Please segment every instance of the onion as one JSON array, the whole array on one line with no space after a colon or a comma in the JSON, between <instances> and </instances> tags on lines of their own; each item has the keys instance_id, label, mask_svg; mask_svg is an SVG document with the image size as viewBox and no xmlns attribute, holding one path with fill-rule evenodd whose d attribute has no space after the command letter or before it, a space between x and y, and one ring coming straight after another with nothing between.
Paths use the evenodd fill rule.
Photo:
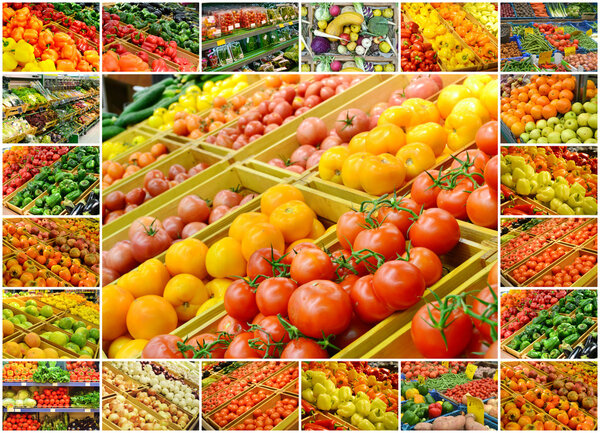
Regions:
<instances>
[{"instance_id":1,"label":"onion","mask_svg":"<svg viewBox=\"0 0 600 433\"><path fill-rule=\"evenodd\" d=\"M119 421L119 415L113 413L109 415L108 418L109 421L114 423Z\"/></svg>"}]
</instances>

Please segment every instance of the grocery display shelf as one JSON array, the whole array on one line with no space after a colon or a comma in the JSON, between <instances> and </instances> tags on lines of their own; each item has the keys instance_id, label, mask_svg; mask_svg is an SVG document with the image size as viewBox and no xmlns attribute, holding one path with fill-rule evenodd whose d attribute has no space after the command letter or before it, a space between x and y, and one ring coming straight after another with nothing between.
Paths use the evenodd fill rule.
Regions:
<instances>
[{"instance_id":1,"label":"grocery display shelf","mask_svg":"<svg viewBox=\"0 0 600 433\"><path fill-rule=\"evenodd\" d=\"M2 386L26 386L49 387L100 387L100 382L78 382L56 383L49 383L27 382L8 382L4 381Z\"/></svg>"},{"instance_id":2,"label":"grocery display shelf","mask_svg":"<svg viewBox=\"0 0 600 433\"><path fill-rule=\"evenodd\" d=\"M273 46L263 49L257 50L252 52L247 56L242 59L227 65L223 66L213 69L206 70L205 72L214 72L227 71L232 69L236 69L246 65L259 58L265 55L273 52L279 50L289 47L298 42L298 38L297 37Z\"/></svg>"},{"instance_id":3,"label":"grocery display shelf","mask_svg":"<svg viewBox=\"0 0 600 433\"><path fill-rule=\"evenodd\" d=\"M281 28L283 28L298 25L298 20L297 20L271 25L249 30L244 30L246 29L236 31L231 35L217 38L213 40L208 40L202 41L202 50L206 50L211 48L240 40L258 35Z\"/></svg>"},{"instance_id":4,"label":"grocery display shelf","mask_svg":"<svg viewBox=\"0 0 600 433\"><path fill-rule=\"evenodd\" d=\"M10 410L3 408L3 413L98 413L100 412L99 408L75 408L71 407L67 408L39 408L36 407L32 408L17 408Z\"/></svg>"}]
</instances>

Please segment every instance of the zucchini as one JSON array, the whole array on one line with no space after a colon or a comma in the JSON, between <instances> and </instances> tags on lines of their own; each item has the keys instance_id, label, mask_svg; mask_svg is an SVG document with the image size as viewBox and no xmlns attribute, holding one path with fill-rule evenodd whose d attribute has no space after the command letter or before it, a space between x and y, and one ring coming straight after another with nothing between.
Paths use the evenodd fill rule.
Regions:
<instances>
[{"instance_id":1,"label":"zucchini","mask_svg":"<svg viewBox=\"0 0 600 433\"><path fill-rule=\"evenodd\" d=\"M102 112L102 119L116 117L119 115L109 112Z\"/></svg>"},{"instance_id":2,"label":"zucchini","mask_svg":"<svg viewBox=\"0 0 600 433\"><path fill-rule=\"evenodd\" d=\"M163 92L165 87L161 86L155 88L141 96L125 107L125 108L121 114L120 117L129 113L135 112L151 106L161 99Z\"/></svg>"},{"instance_id":3,"label":"zucchini","mask_svg":"<svg viewBox=\"0 0 600 433\"><path fill-rule=\"evenodd\" d=\"M102 127L102 140L103 142L121 133L126 130L124 128L119 126L111 125L112 126Z\"/></svg>"},{"instance_id":4,"label":"zucchini","mask_svg":"<svg viewBox=\"0 0 600 433\"><path fill-rule=\"evenodd\" d=\"M102 123L102 127L112 126L117 118L118 117L112 117L110 118L103 118Z\"/></svg>"}]
</instances>

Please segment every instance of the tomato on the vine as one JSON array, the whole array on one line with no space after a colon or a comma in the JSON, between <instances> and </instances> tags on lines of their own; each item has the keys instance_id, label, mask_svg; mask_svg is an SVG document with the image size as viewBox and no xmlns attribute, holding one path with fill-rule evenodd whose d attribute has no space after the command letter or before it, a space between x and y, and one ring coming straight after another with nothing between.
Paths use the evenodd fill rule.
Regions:
<instances>
[{"instance_id":1,"label":"tomato on the vine","mask_svg":"<svg viewBox=\"0 0 600 433\"><path fill-rule=\"evenodd\" d=\"M412 220L413 216L411 212L418 215L421 209L421 205L414 200L413 199L404 197L396 200L390 205L386 204L378 209L377 220L381 223L387 222L393 224L400 230L404 237L406 237L409 229L413 222Z\"/></svg>"},{"instance_id":2,"label":"tomato on the vine","mask_svg":"<svg viewBox=\"0 0 600 433\"><path fill-rule=\"evenodd\" d=\"M393 224L385 222L378 227L367 229L360 232L355 238L353 246L353 251L358 252L362 250L368 250L382 255L387 260L391 260L404 253L405 249L405 239L400 229ZM377 262L377 257L368 257L365 261L368 263L367 270L376 268ZM367 252L361 252L360 255L363 256L370 254Z\"/></svg>"},{"instance_id":3,"label":"tomato on the vine","mask_svg":"<svg viewBox=\"0 0 600 433\"><path fill-rule=\"evenodd\" d=\"M403 310L408 308L416 303L421 299L426 287L424 278L421 272L417 267L410 263L402 260L393 260L385 263L375 272L373 280L373 287L375 295L384 302L391 308L395 310Z\"/></svg>"},{"instance_id":4,"label":"tomato on the vine","mask_svg":"<svg viewBox=\"0 0 600 433\"><path fill-rule=\"evenodd\" d=\"M493 228L497 228L498 216L498 208L497 191L492 190L488 185L484 185L471 193L466 203L466 211L468 216L472 223L482 227Z\"/></svg>"},{"instance_id":5,"label":"tomato on the vine","mask_svg":"<svg viewBox=\"0 0 600 433\"><path fill-rule=\"evenodd\" d=\"M183 340L177 336L169 334L162 334L154 337L148 341L142 352L142 358L147 359L173 359L192 358L194 353L190 350L186 351L185 355L179 350L178 343L183 343Z\"/></svg>"},{"instance_id":6,"label":"tomato on the vine","mask_svg":"<svg viewBox=\"0 0 600 433\"><path fill-rule=\"evenodd\" d=\"M394 310L389 308L387 304L377 297L373 288L373 275L367 275L358 279L352 287L350 294L354 311L363 322L370 323L375 323L379 322L392 314Z\"/></svg>"},{"instance_id":7,"label":"tomato on the vine","mask_svg":"<svg viewBox=\"0 0 600 433\"><path fill-rule=\"evenodd\" d=\"M409 238L413 246L425 247L440 255L446 254L454 248L459 241L460 237L460 227L454 217L448 212L442 209L433 208L424 211L410 229L409 234Z\"/></svg>"},{"instance_id":8,"label":"tomato on the vine","mask_svg":"<svg viewBox=\"0 0 600 433\"><path fill-rule=\"evenodd\" d=\"M258 339L262 343L262 347L260 349L256 349L258 353L263 357L266 351L270 357L277 356L281 350L275 345L272 343L286 343L290 341L290 338L288 333L276 315L270 315L262 319L258 324L259 329L254 330L254 338Z\"/></svg>"},{"instance_id":9,"label":"tomato on the vine","mask_svg":"<svg viewBox=\"0 0 600 433\"><path fill-rule=\"evenodd\" d=\"M465 220L467 217L466 205L467 201L474 189L473 182L469 179L466 178L461 181L452 189L443 189L439 194L437 198L437 207L448 212L457 219Z\"/></svg>"},{"instance_id":10,"label":"tomato on the vine","mask_svg":"<svg viewBox=\"0 0 600 433\"><path fill-rule=\"evenodd\" d=\"M474 314L481 317L485 317L493 322L497 322L498 315L497 314L498 307L497 306L498 300L497 285L493 285L484 288L476 295L472 306ZM473 322L475 326L479 331L484 339L489 343L493 342L491 326L481 319L475 318L473 316ZM496 305L496 311L492 308L489 307L495 305Z\"/></svg>"},{"instance_id":11,"label":"tomato on the vine","mask_svg":"<svg viewBox=\"0 0 600 433\"><path fill-rule=\"evenodd\" d=\"M498 172L498 163L499 159L497 155L489 160L485 167L484 172L484 178L486 183L490 188L494 190L498 190L499 181Z\"/></svg>"},{"instance_id":12,"label":"tomato on the vine","mask_svg":"<svg viewBox=\"0 0 600 433\"><path fill-rule=\"evenodd\" d=\"M411 187L411 199L415 200L420 205L427 209L431 208L436 206L437 197L441 190L438 186L434 186L435 180L439 178L440 172L437 170L426 170L415 178Z\"/></svg>"},{"instance_id":13,"label":"tomato on the vine","mask_svg":"<svg viewBox=\"0 0 600 433\"><path fill-rule=\"evenodd\" d=\"M259 358L261 357L258 351L250 346L249 341L254 338L254 334L251 332L244 332L235 336L229 345L224 355L224 359L238 359Z\"/></svg>"},{"instance_id":14,"label":"tomato on the vine","mask_svg":"<svg viewBox=\"0 0 600 433\"><path fill-rule=\"evenodd\" d=\"M225 309L230 316L242 322L249 322L259 311L256 302L256 296L251 286L243 279L238 279L229 285L225 293L224 302Z\"/></svg>"},{"instance_id":15,"label":"tomato on the vine","mask_svg":"<svg viewBox=\"0 0 600 433\"><path fill-rule=\"evenodd\" d=\"M323 251L317 248L304 248L294 258L291 264L290 271L291 278L299 284L304 284L316 280L330 280L334 278L334 267L329 256Z\"/></svg>"},{"instance_id":16,"label":"tomato on the vine","mask_svg":"<svg viewBox=\"0 0 600 433\"><path fill-rule=\"evenodd\" d=\"M357 235L365 229L366 221L364 212L352 211L348 211L339 217L336 227L336 231L337 237L343 249L350 249L352 246Z\"/></svg>"},{"instance_id":17,"label":"tomato on the vine","mask_svg":"<svg viewBox=\"0 0 600 433\"><path fill-rule=\"evenodd\" d=\"M409 255L409 262L418 268L421 272L425 280L426 286L430 286L434 284L442 277L443 269L442 263L438 255L428 248L422 247L413 247L405 254L405 258Z\"/></svg>"},{"instance_id":18,"label":"tomato on the vine","mask_svg":"<svg viewBox=\"0 0 600 433\"><path fill-rule=\"evenodd\" d=\"M274 277L265 280L260 283L256 291L256 303L260 312L266 316L280 314L285 315L287 314L288 302L297 285L292 279L283 277Z\"/></svg>"},{"instance_id":19,"label":"tomato on the vine","mask_svg":"<svg viewBox=\"0 0 600 433\"><path fill-rule=\"evenodd\" d=\"M262 248L255 251L250 257L247 263L246 268L247 277L251 280L253 280L259 275L263 275L265 277L259 277L258 282L263 281L267 277L273 277L273 267L271 262L281 259L281 253L275 249L269 248Z\"/></svg>"},{"instance_id":20,"label":"tomato on the vine","mask_svg":"<svg viewBox=\"0 0 600 433\"><path fill-rule=\"evenodd\" d=\"M316 341L306 338L299 338L293 340L288 343L282 352L280 358L283 359L320 359L329 358L327 351L320 346Z\"/></svg>"}]
</instances>

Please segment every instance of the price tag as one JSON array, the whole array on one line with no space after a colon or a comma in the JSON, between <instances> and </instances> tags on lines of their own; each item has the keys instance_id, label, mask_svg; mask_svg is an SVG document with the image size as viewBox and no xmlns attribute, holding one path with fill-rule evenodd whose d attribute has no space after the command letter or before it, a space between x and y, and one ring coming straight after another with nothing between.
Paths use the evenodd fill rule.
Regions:
<instances>
[{"instance_id":1,"label":"price tag","mask_svg":"<svg viewBox=\"0 0 600 433\"><path fill-rule=\"evenodd\" d=\"M27 383L25 382L21 382L21 386L27 386Z\"/></svg>"},{"instance_id":2,"label":"price tag","mask_svg":"<svg viewBox=\"0 0 600 433\"><path fill-rule=\"evenodd\" d=\"M559 31L564 34L564 27L559 27L558 26L557 31Z\"/></svg>"},{"instance_id":3,"label":"price tag","mask_svg":"<svg viewBox=\"0 0 600 433\"><path fill-rule=\"evenodd\" d=\"M449 363L448 361L444 361L440 364L443 366L447 368L449 368Z\"/></svg>"},{"instance_id":4,"label":"price tag","mask_svg":"<svg viewBox=\"0 0 600 433\"><path fill-rule=\"evenodd\" d=\"M476 422L483 424L484 422L484 405L482 400L478 398L468 395L467 398L467 413L471 413L475 415Z\"/></svg>"},{"instance_id":5,"label":"price tag","mask_svg":"<svg viewBox=\"0 0 600 433\"><path fill-rule=\"evenodd\" d=\"M417 377L418 383L423 384L424 384L426 380L424 376L420 375Z\"/></svg>"},{"instance_id":6,"label":"price tag","mask_svg":"<svg viewBox=\"0 0 600 433\"><path fill-rule=\"evenodd\" d=\"M593 29L588 29L586 32L586 34L587 36L591 36L593 33Z\"/></svg>"},{"instance_id":7,"label":"price tag","mask_svg":"<svg viewBox=\"0 0 600 433\"><path fill-rule=\"evenodd\" d=\"M90 409L86 409L85 408L84 412L88 413L92 411Z\"/></svg>"},{"instance_id":8,"label":"price tag","mask_svg":"<svg viewBox=\"0 0 600 433\"><path fill-rule=\"evenodd\" d=\"M566 57L567 56L572 54L576 54L576 47L572 46L568 47L565 47L564 53Z\"/></svg>"},{"instance_id":9,"label":"price tag","mask_svg":"<svg viewBox=\"0 0 600 433\"><path fill-rule=\"evenodd\" d=\"M527 27L529 28L525 28L525 33L530 34L534 34L534 30L535 29L531 28Z\"/></svg>"},{"instance_id":10,"label":"price tag","mask_svg":"<svg viewBox=\"0 0 600 433\"><path fill-rule=\"evenodd\" d=\"M56 410L54 409L50 409L50 412L54 413Z\"/></svg>"},{"instance_id":11,"label":"price tag","mask_svg":"<svg viewBox=\"0 0 600 433\"><path fill-rule=\"evenodd\" d=\"M255 27L255 23L251 23L251 28L254 28Z\"/></svg>"},{"instance_id":12,"label":"price tag","mask_svg":"<svg viewBox=\"0 0 600 433\"><path fill-rule=\"evenodd\" d=\"M17 409L13 408L12 411L15 412L21 412L21 409L15 408Z\"/></svg>"},{"instance_id":13,"label":"price tag","mask_svg":"<svg viewBox=\"0 0 600 433\"><path fill-rule=\"evenodd\" d=\"M472 380L477 369L477 366L473 364L469 363L468 363L466 367L466 369L465 373L468 379Z\"/></svg>"},{"instance_id":14,"label":"price tag","mask_svg":"<svg viewBox=\"0 0 600 433\"><path fill-rule=\"evenodd\" d=\"M52 383L51 386L56 387L60 384L57 383Z\"/></svg>"},{"instance_id":15,"label":"price tag","mask_svg":"<svg viewBox=\"0 0 600 433\"><path fill-rule=\"evenodd\" d=\"M284 24L279 24L279 27L282 28L284 27Z\"/></svg>"},{"instance_id":16,"label":"price tag","mask_svg":"<svg viewBox=\"0 0 600 433\"><path fill-rule=\"evenodd\" d=\"M85 385L86 386L91 386L90 382L86 382Z\"/></svg>"},{"instance_id":17,"label":"price tag","mask_svg":"<svg viewBox=\"0 0 600 433\"><path fill-rule=\"evenodd\" d=\"M222 39L223 40L218 40L217 42L217 46L221 46L225 45L226 41Z\"/></svg>"},{"instance_id":18,"label":"price tag","mask_svg":"<svg viewBox=\"0 0 600 433\"><path fill-rule=\"evenodd\" d=\"M288 21L288 25L291 25L289 26L293 25L293 23L291 20L289 23Z\"/></svg>"},{"instance_id":19,"label":"price tag","mask_svg":"<svg viewBox=\"0 0 600 433\"><path fill-rule=\"evenodd\" d=\"M538 64L545 64L550 62L552 57L552 53L551 51L548 51L540 53L539 57Z\"/></svg>"},{"instance_id":20,"label":"price tag","mask_svg":"<svg viewBox=\"0 0 600 433\"><path fill-rule=\"evenodd\" d=\"M240 28L240 23L235 23L235 28L238 29Z\"/></svg>"},{"instance_id":21,"label":"price tag","mask_svg":"<svg viewBox=\"0 0 600 433\"><path fill-rule=\"evenodd\" d=\"M495 381L497 381L498 377L498 371L496 370L494 374L493 379Z\"/></svg>"}]
</instances>

